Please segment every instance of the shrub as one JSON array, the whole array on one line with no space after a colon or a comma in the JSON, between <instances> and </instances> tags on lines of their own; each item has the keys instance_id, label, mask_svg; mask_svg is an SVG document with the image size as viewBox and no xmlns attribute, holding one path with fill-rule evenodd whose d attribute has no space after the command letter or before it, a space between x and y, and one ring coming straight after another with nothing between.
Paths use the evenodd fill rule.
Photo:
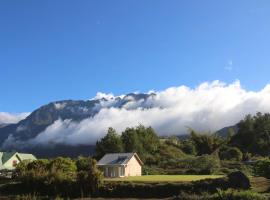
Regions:
<instances>
[{"instance_id":1,"label":"shrub","mask_svg":"<svg viewBox=\"0 0 270 200\"><path fill-rule=\"evenodd\" d=\"M102 172L99 171L96 165L96 160L93 159L89 157L87 158L83 157L79 157L77 161L76 160L77 172L77 184L78 184L80 188L82 193L86 195L93 194L95 194L98 190L98 189L102 184L102 179L103 177Z\"/></svg>"},{"instance_id":2,"label":"shrub","mask_svg":"<svg viewBox=\"0 0 270 200\"><path fill-rule=\"evenodd\" d=\"M182 142L180 147L183 152L190 155L196 155L196 148L192 141L190 140L186 140L182 141Z\"/></svg>"},{"instance_id":3,"label":"shrub","mask_svg":"<svg viewBox=\"0 0 270 200\"><path fill-rule=\"evenodd\" d=\"M236 147L231 147L225 146L219 149L219 158L222 160L230 160L241 161L243 157L243 155L241 151Z\"/></svg>"},{"instance_id":4,"label":"shrub","mask_svg":"<svg viewBox=\"0 0 270 200\"><path fill-rule=\"evenodd\" d=\"M266 178L270 178L270 159L268 158L266 159L259 160L255 163L254 168L254 174L258 176L262 176Z\"/></svg>"},{"instance_id":5,"label":"shrub","mask_svg":"<svg viewBox=\"0 0 270 200\"><path fill-rule=\"evenodd\" d=\"M87 158L79 157L76 163L73 159L60 157L50 160L38 160L29 163L25 162L21 162L17 167L18 178L22 183L22 187L24 187L25 191L34 192L38 192L42 194L51 195L59 195L67 197L74 196L81 194L91 195L95 193L102 182L102 174L97 168L95 160L91 158Z\"/></svg>"},{"instance_id":6,"label":"shrub","mask_svg":"<svg viewBox=\"0 0 270 200\"><path fill-rule=\"evenodd\" d=\"M220 167L220 163L219 158L213 155L201 155L203 156L193 157L192 157L182 160L182 163L187 170L188 168L187 173L190 174L203 174L207 175L208 174L212 174Z\"/></svg>"},{"instance_id":7,"label":"shrub","mask_svg":"<svg viewBox=\"0 0 270 200\"><path fill-rule=\"evenodd\" d=\"M245 189L249 189L251 187L249 178L242 172L240 171L235 171L237 172L233 172L228 175L230 186L234 188Z\"/></svg>"},{"instance_id":8,"label":"shrub","mask_svg":"<svg viewBox=\"0 0 270 200\"><path fill-rule=\"evenodd\" d=\"M219 200L267 200L267 198L262 194L257 193L250 190L240 191L230 189L226 191L218 190L217 194L216 194L214 199Z\"/></svg>"}]
</instances>

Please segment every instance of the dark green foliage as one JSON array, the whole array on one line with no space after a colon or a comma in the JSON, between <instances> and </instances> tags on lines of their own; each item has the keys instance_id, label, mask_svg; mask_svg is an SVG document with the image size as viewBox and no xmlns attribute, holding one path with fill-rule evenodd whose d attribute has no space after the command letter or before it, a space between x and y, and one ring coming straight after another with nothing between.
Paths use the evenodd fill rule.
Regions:
<instances>
[{"instance_id":1,"label":"dark green foliage","mask_svg":"<svg viewBox=\"0 0 270 200\"><path fill-rule=\"evenodd\" d=\"M185 153L191 155L195 155L197 154L195 145L194 144L191 140L186 140L182 141L182 142L180 146L181 150Z\"/></svg>"},{"instance_id":2,"label":"dark green foliage","mask_svg":"<svg viewBox=\"0 0 270 200\"><path fill-rule=\"evenodd\" d=\"M143 145L140 137L135 128L127 128L122 134L121 138L123 142L124 146L125 153L126 152L136 152L140 155L142 155L144 151L143 149Z\"/></svg>"},{"instance_id":3,"label":"dark green foliage","mask_svg":"<svg viewBox=\"0 0 270 200\"><path fill-rule=\"evenodd\" d=\"M234 190L230 189L225 191L221 190L218 190L217 195L216 193L213 197L213 200L266 200L268 199L265 195L248 190Z\"/></svg>"},{"instance_id":4,"label":"dark green foliage","mask_svg":"<svg viewBox=\"0 0 270 200\"><path fill-rule=\"evenodd\" d=\"M140 157L144 161L148 160L150 164L151 163L156 163L157 161L153 156L158 150L160 144L159 139L153 128L149 127L145 127L141 125L134 128L128 128L123 132L121 136L115 132L114 128L109 128L107 135L97 142L96 147L96 158L100 158L107 153L130 152L136 152Z\"/></svg>"},{"instance_id":5,"label":"dark green foliage","mask_svg":"<svg viewBox=\"0 0 270 200\"><path fill-rule=\"evenodd\" d=\"M49 189L54 193L58 194L59 193L68 193L67 187L71 185L76 178L76 166L74 162L69 158L65 158L59 157L52 160L37 160L32 162L26 163L28 162L23 162L19 163L16 169L18 174L18 179L22 181L25 186L31 188L35 191L39 191L45 189L43 188Z\"/></svg>"},{"instance_id":6,"label":"dark green foliage","mask_svg":"<svg viewBox=\"0 0 270 200\"><path fill-rule=\"evenodd\" d=\"M78 183L82 193L85 194L82 196L87 196L90 194L95 194L98 190L98 189L102 184L102 179L103 177L102 172L99 171L96 165L96 160L95 160L90 157L79 157L77 161L76 160L77 172L77 183Z\"/></svg>"},{"instance_id":7,"label":"dark green foliage","mask_svg":"<svg viewBox=\"0 0 270 200\"><path fill-rule=\"evenodd\" d=\"M216 193L214 194L207 193L199 194L193 194L182 192L181 193L181 194L174 198L172 199L175 200L267 200L267 198L265 195L257 193L252 191L240 190L235 190L231 189L225 190L218 189Z\"/></svg>"},{"instance_id":8,"label":"dark green foliage","mask_svg":"<svg viewBox=\"0 0 270 200\"><path fill-rule=\"evenodd\" d=\"M125 152L135 152L137 153L144 162L147 155L148 154L152 154L156 152L160 144L159 139L153 128L149 127L145 127L141 125L138 126L134 128L128 128L123 132L121 137L124 147Z\"/></svg>"},{"instance_id":9,"label":"dark green foliage","mask_svg":"<svg viewBox=\"0 0 270 200\"><path fill-rule=\"evenodd\" d=\"M265 114L257 113L255 116L247 115L244 120L243 120L238 123L238 127L239 129L237 133L232 138L230 142L233 145L240 148L243 152L248 152L259 155L266 156L270 155L270 114Z\"/></svg>"},{"instance_id":10,"label":"dark green foliage","mask_svg":"<svg viewBox=\"0 0 270 200\"><path fill-rule=\"evenodd\" d=\"M252 175L252 167L251 165L247 165L242 162L237 161L233 160L223 160L219 163L221 164L221 168L219 169L219 173L224 174L228 174L232 172L239 171L241 171L245 173L245 174Z\"/></svg>"},{"instance_id":11,"label":"dark green foliage","mask_svg":"<svg viewBox=\"0 0 270 200\"><path fill-rule=\"evenodd\" d=\"M31 162L23 162L19 163L16 169L18 176L17 178L22 182L23 187L27 190L53 195L71 196L76 195L86 195L95 194L102 183L102 174L97 168L95 160L91 158L87 158L79 157L77 161L72 160L68 158L59 157L51 160L38 160Z\"/></svg>"},{"instance_id":12,"label":"dark green foliage","mask_svg":"<svg viewBox=\"0 0 270 200\"><path fill-rule=\"evenodd\" d=\"M178 183L135 183L125 182L113 183L109 183L101 187L100 194L101 197L120 198L140 198L138 199L145 198L163 198L175 196L179 195L182 191L191 194L197 193L196 194L200 195L207 192L212 193L216 192L217 188L226 189L230 188L228 181L225 177L220 179L208 179L194 182L184 183L186 182Z\"/></svg>"},{"instance_id":13,"label":"dark green foliage","mask_svg":"<svg viewBox=\"0 0 270 200\"><path fill-rule=\"evenodd\" d=\"M212 174L219 170L220 166L220 161L218 157L214 155L204 155L196 157L191 156L176 160L174 165L174 169L182 169L183 172L181 173L186 174L196 174L207 175Z\"/></svg>"},{"instance_id":14,"label":"dark green foliage","mask_svg":"<svg viewBox=\"0 0 270 200\"><path fill-rule=\"evenodd\" d=\"M236 147L222 146L219 150L219 158L222 160L230 160L241 161L243 157L243 155L241 151L242 150L240 150Z\"/></svg>"},{"instance_id":15,"label":"dark green foliage","mask_svg":"<svg viewBox=\"0 0 270 200\"><path fill-rule=\"evenodd\" d=\"M249 178L244 173L240 171L235 171L237 172L233 172L228 175L230 186L237 189L250 189L251 186Z\"/></svg>"},{"instance_id":16,"label":"dark green foliage","mask_svg":"<svg viewBox=\"0 0 270 200\"><path fill-rule=\"evenodd\" d=\"M116 153L123 152L123 146L122 141L120 135L116 133L116 131L112 128L110 127L108 130L107 135L104 137L99 141L97 141L96 146L95 153L96 151L96 156L98 159L100 158L107 153Z\"/></svg>"},{"instance_id":17,"label":"dark green foliage","mask_svg":"<svg viewBox=\"0 0 270 200\"><path fill-rule=\"evenodd\" d=\"M254 168L254 174L258 176L262 176L270 179L270 159L268 158L260 160L259 160L255 163Z\"/></svg>"},{"instance_id":18,"label":"dark green foliage","mask_svg":"<svg viewBox=\"0 0 270 200\"><path fill-rule=\"evenodd\" d=\"M194 144L196 148L197 154L198 155L208 154L212 154L215 150L219 148L222 143L224 143L223 139L218 136L219 135L213 134L199 134L197 133L193 130L191 130L191 140Z\"/></svg>"},{"instance_id":19,"label":"dark green foliage","mask_svg":"<svg viewBox=\"0 0 270 200\"><path fill-rule=\"evenodd\" d=\"M42 160L37 160L32 162L24 161L20 162L16 167L16 169L17 175L22 182L27 185L31 186L35 189L39 189L37 188L44 183L47 182L47 178L49 174L48 167L49 161L45 159L40 159Z\"/></svg>"},{"instance_id":20,"label":"dark green foliage","mask_svg":"<svg viewBox=\"0 0 270 200\"><path fill-rule=\"evenodd\" d=\"M77 168L74 162L74 161L69 158L58 157L50 161L47 166L48 166L48 173L47 180L48 184L56 185L64 182L70 182L76 179L76 172Z\"/></svg>"},{"instance_id":21,"label":"dark green foliage","mask_svg":"<svg viewBox=\"0 0 270 200\"><path fill-rule=\"evenodd\" d=\"M157 160L157 165L164 168L168 168L176 165L179 159L182 159L186 157L186 155L178 148L174 146L166 144L161 144L156 154L155 155L158 161Z\"/></svg>"}]
</instances>

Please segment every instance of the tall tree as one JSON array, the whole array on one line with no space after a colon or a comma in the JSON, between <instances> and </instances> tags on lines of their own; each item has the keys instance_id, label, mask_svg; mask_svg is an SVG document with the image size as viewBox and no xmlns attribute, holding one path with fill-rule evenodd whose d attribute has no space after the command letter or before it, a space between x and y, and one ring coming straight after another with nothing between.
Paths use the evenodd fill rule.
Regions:
<instances>
[{"instance_id":1,"label":"tall tree","mask_svg":"<svg viewBox=\"0 0 270 200\"><path fill-rule=\"evenodd\" d=\"M113 128L110 127L105 137L104 137L99 141L97 141L96 146L96 150L95 148L96 153L96 157L99 158L100 158L107 153L116 153L123 152L123 146L121 138L116 132Z\"/></svg>"},{"instance_id":2,"label":"tall tree","mask_svg":"<svg viewBox=\"0 0 270 200\"><path fill-rule=\"evenodd\" d=\"M265 156L269 156L270 154L270 115L269 113L263 114L258 112L255 116L247 115L244 120L241 120L238 124L238 132L231 139L230 143L234 146L238 147L244 152L248 152Z\"/></svg>"},{"instance_id":3,"label":"tall tree","mask_svg":"<svg viewBox=\"0 0 270 200\"><path fill-rule=\"evenodd\" d=\"M197 153L198 155L209 154L213 153L224 141L217 135L215 134L204 134L206 133L200 134L197 133L193 130L191 130L191 139L194 144L196 148Z\"/></svg>"},{"instance_id":4,"label":"tall tree","mask_svg":"<svg viewBox=\"0 0 270 200\"><path fill-rule=\"evenodd\" d=\"M138 153L142 160L144 160L147 154L152 154L157 151L157 150L159 146L159 139L153 128L149 127L145 127L141 125L138 126L134 128L128 128L123 132L121 137L124 145L125 152L134 152Z\"/></svg>"}]
</instances>

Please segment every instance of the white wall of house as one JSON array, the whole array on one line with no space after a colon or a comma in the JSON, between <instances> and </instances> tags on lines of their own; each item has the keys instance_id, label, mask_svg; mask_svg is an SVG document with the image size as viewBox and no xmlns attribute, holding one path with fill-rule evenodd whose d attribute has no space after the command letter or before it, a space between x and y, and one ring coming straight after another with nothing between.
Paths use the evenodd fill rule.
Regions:
<instances>
[{"instance_id":1,"label":"white wall of house","mask_svg":"<svg viewBox=\"0 0 270 200\"><path fill-rule=\"evenodd\" d=\"M141 176L142 174L142 167L138 161L135 157L134 155L129 161L126 166L125 169L125 176Z\"/></svg>"}]
</instances>

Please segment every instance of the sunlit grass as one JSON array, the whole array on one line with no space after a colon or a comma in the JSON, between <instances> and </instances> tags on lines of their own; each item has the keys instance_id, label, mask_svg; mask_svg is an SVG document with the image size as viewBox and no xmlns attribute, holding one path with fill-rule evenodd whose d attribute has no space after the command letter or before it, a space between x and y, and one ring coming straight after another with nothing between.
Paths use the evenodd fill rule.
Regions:
<instances>
[{"instance_id":1,"label":"sunlit grass","mask_svg":"<svg viewBox=\"0 0 270 200\"><path fill-rule=\"evenodd\" d=\"M122 181L139 182L185 182L196 181L206 179L212 179L224 177L221 175L146 175L144 176L125 177L121 178L106 178L105 181Z\"/></svg>"}]
</instances>

